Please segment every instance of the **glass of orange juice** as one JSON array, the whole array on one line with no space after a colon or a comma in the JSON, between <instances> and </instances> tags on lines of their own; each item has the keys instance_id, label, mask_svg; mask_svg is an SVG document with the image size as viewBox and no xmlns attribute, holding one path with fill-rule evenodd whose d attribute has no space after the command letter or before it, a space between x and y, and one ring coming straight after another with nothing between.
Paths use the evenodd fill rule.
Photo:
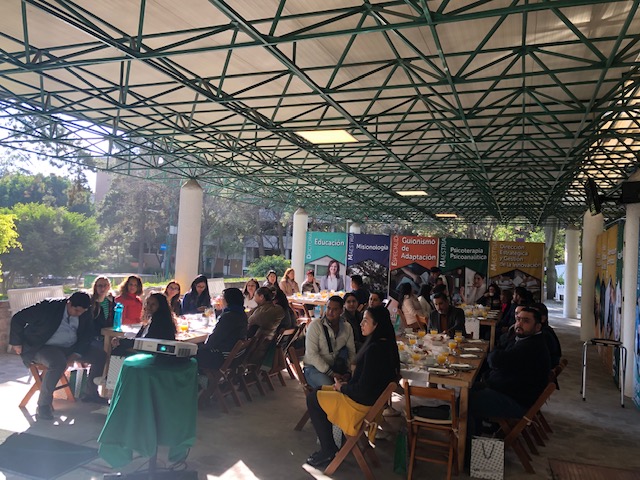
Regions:
<instances>
[{"instance_id":1,"label":"glass of orange juice","mask_svg":"<svg viewBox=\"0 0 640 480\"><path fill-rule=\"evenodd\" d=\"M436 360L438 364L438 365L443 366L445 365L447 358L447 354L444 352L442 352L437 355Z\"/></svg>"},{"instance_id":2,"label":"glass of orange juice","mask_svg":"<svg viewBox=\"0 0 640 480\"><path fill-rule=\"evenodd\" d=\"M431 335L437 335L438 333L439 332L435 329L431 329L430 332Z\"/></svg>"},{"instance_id":3,"label":"glass of orange juice","mask_svg":"<svg viewBox=\"0 0 640 480\"><path fill-rule=\"evenodd\" d=\"M411 357L414 362L418 362L420 360L421 356L419 353L415 352L413 352L412 354L411 352Z\"/></svg>"},{"instance_id":4,"label":"glass of orange juice","mask_svg":"<svg viewBox=\"0 0 640 480\"><path fill-rule=\"evenodd\" d=\"M454 354L457 346L457 342L456 341L452 339L453 340L449 340L448 344L451 354Z\"/></svg>"},{"instance_id":5,"label":"glass of orange juice","mask_svg":"<svg viewBox=\"0 0 640 480\"><path fill-rule=\"evenodd\" d=\"M419 338L423 338L426 334L427 333L423 330L419 330L417 333L417 334Z\"/></svg>"}]
</instances>

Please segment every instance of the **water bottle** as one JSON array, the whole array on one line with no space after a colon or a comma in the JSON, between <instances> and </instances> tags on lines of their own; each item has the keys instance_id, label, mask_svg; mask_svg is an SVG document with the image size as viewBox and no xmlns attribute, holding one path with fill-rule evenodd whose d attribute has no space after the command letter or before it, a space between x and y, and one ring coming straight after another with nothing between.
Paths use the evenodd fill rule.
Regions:
<instances>
[{"instance_id":1,"label":"water bottle","mask_svg":"<svg viewBox=\"0 0 640 480\"><path fill-rule=\"evenodd\" d=\"M321 307L317 305L314 308L314 317L316 318L320 318L321 316Z\"/></svg>"},{"instance_id":2,"label":"water bottle","mask_svg":"<svg viewBox=\"0 0 640 480\"><path fill-rule=\"evenodd\" d=\"M116 303L114 310L114 314L113 329L115 331L121 331L122 323L122 315L124 308L124 306L120 303Z\"/></svg>"},{"instance_id":3,"label":"water bottle","mask_svg":"<svg viewBox=\"0 0 640 480\"><path fill-rule=\"evenodd\" d=\"M396 334L400 333L402 325L400 314L396 314L396 317L394 325L394 330L396 333Z\"/></svg>"}]
</instances>

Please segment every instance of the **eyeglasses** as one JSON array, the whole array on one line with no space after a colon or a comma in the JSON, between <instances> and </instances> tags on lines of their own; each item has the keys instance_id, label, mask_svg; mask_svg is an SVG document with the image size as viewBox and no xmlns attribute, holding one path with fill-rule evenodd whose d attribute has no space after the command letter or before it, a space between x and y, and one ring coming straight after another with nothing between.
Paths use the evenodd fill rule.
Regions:
<instances>
[{"instance_id":1,"label":"eyeglasses","mask_svg":"<svg viewBox=\"0 0 640 480\"><path fill-rule=\"evenodd\" d=\"M166 287L168 288L166 289L175 290L179 290L180 288L179 286L175 285L171 285Z\"/></svg>"}]
</instances>

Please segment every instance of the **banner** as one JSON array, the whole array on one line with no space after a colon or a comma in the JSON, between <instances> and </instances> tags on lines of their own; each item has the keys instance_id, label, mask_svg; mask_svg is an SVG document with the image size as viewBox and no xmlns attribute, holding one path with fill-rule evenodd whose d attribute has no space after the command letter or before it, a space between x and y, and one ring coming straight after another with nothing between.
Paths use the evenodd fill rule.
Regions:
<instances>
[{"instance_id":1,"label":"banner","mask_svg":"<svg viewBox=\"0 0 640 480\"><path fill-rule=\"evenodd\" d=\"M475 239L464 239L442 238L439 244L439 260L438 264L450 284L449 289L454 304L462 303L475 304L480 300L487 290L488 286L487 281L489 250L489 242Z\"/></svg>"},{"instance_id":2,"label":"banner","mask_svg":"<svg viewBox=\"0 0 640 480\"><path fill-rule=\"evenodd\" d=\"M386 235L378 235L358 234L350 233L348 237L347 256L346 260L347 268L347 275L350 276L357 274L362 276L367 287L371 291L378 291L383 293L386 297L388 294L389 265L390 237Z\"/></svg>"},{"instance_id":3,"label":"banner","mask_svg":"<svg viewBox=\"0 0 640 480\"><path fill-rule=\"evenodd\" d=\"M489 283L496 283L501 290L508 290L513 291L516 287L523 286L532 294L534 302L542 302L542 283L544 275L544 243L534 243L499 241L490 241Z\"/></svg>"},{"instance_id":4,"label":"banner","mask_svg":"<svg viewBox=\"0 0 640 480\"><path fill-rule=\"evenodd\" d=\"M391 246L389 292L391 294L397 291L398 287L403 283L410 283L414 291L418 294L421 285L428 282L431 268L437 266L438 244L438 239L434 237L428 237L395 235L391 237Z\"/></svg>"},{"instance_id":5,"label":"banner","mask_svg":"<svg viewBox=\"0 0 640 480\"><path fill-rule=\"evenodd\" d=\"M596 337L620 340L622 300L622 272L623 224L619 223L611 226L597 237L596 242L597 247L595 297L594 301L595 327Z\"/></svg>"},{"instance_id":6,"label":"banner","mask_svg":"<svg viewBox=\"0 0 640 480\"><path fill-rule=\"evenodd\" d=\"M630 358L634 363L633 374L633 399L636 406L640 409L640 243L638 246L639 251L638 262L638 271L636 292L635 323L635 338L634 351Z\"/></svg>"},{"instance_id":7,"label":"banner","mask_svg":"<svg viewBox=\"0 0 640 480\"><path fill-rule=\"evenodd\" d=\"M345 276L346 268L345 269L347 237L347 233L325 232L316 232L308 231L307 236L305 255L305 271L310 269L314 270L316 277L320 283L321 289L326 290L351 290L350 281L347 285L347 280Z\"/></svg>"}]
</instances>

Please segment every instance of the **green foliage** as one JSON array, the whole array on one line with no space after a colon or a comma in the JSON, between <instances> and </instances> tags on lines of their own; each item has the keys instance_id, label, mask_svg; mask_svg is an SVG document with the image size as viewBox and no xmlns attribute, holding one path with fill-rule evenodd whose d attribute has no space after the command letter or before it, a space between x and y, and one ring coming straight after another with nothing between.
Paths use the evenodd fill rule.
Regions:
<instances>
[{"instance_id":1,"label":"green foliage","mask_svg":"<svg viewBox=\"0 0 640 480\"><path fill-rule=\"evenodd\" d=\"M94 218L88 218L81 214L70 212L64 208L56 208L40 204L16 204L12 209L0 213L12 213L15 217L18 237L23 249L13 249L2 255L5 270L9 272L9 284L16 275L22 275L33 285L37 285L41 277L48 274L63 276L78 275L94 266L97 252L95 242L98 235L98 228Z\"/></svg>"},{"instance_id":2,"label":"green foliage","mask_svg":"<svg viewBox=\"0 0 640 480\"><path fill-rule=\"evenodd\" d=\"M564 285L565 284L565 280L563 276L558 276L556 282L556 283L560 285Z\"/></svg>"},{"instance_id":3,"label":"green foliage","mask_svg":"<svg viewBox=\"0 0 640 480\"><path fill-rule=\"evenodd\" d=\"M248 274L252 277L260 279L264 278L269 270L275 270L279 278L283 275L285 270L291 266L291 262L283 257L281 256L271 255L273 256L264 256L254 261L248 268Z\"/></svg>"},{"instance_id":4,"label":"green foliage","mask_svg":"<svg viewBox=\"0 0 640 480\"><path fill-rule=\"evenodd\" d=\"M14 221L15 217L10 214L0 214L0 254L6 253L10 248L20 248L20 243L17 241L18 235ZM2 264L0 261L0 274L2 270Z\"/></svg>"},{"instance_id":5,"label":"green foliage","mask_svg":"<svg viewBox=\"0 0 640 480\"><path fill-rule=\"evenodd\" d=\"M89 215L93 214L93 208L91 202L91 191L83 174L73 179L66 178L52 174L46 176L42 174L30 175L20 173L4 174L0 180L0 207L10 208L19 203L39 203L55 207L67 207L69 211Z\"/></svg>"}]
</instances>

